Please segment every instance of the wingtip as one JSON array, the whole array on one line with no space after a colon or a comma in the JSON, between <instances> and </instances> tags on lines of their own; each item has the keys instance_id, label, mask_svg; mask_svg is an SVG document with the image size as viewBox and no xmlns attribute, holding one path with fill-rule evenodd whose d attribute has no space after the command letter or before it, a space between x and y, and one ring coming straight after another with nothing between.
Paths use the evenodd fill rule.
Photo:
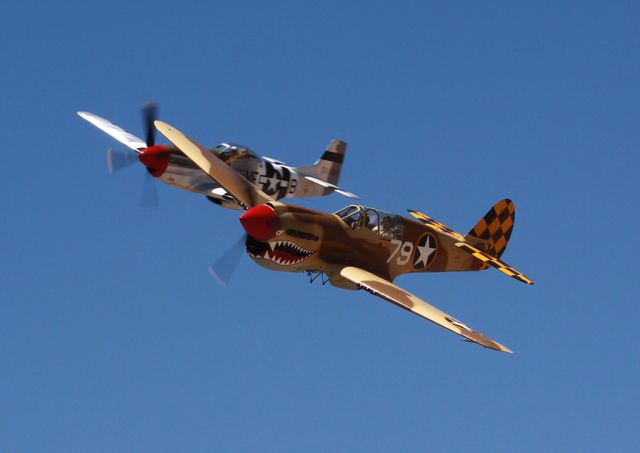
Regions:
<instances>
[{"instance_id":1,"label":"wingtip","mask_svg":"<svg viewBox=\"0 0 640 453\"><path fill-rule=\"evenodd\" d=\"M486 346L490 349L500 352L512 354L514 353L511 349L496 341L492 340L490 340L492 344L493 345L484 345L482 346Z\"/></svg>"},{"instance_id":2,"label":"wingtip","mask_svg":"<svg viewBox=\"0 0 640 453\"><path fill-rule=\"evenodd\" d=\"M160 120L154 120L154 125L158 131L170 140L172 140L166 135L176 132L180 133L177 129L167 123L164 122Z\"/></svg>"},{"instance_id":3,"label":"wingtip","mask_svg":"<svg viewBox=\"0 0 640 453\"><path fill-rule=\"evenodd\" d=\"M479 343L482 345L489 348L499 352L510 353L508 354L513 354L513 352L511 349L496 341L491 339L486 343Z\"/></svg>"},{"instance_id":4,"label":"wingtip","mask_svg":"<svg viewBox=\"0 0 640 453\"><path fill-rule=\"evenodd\" d=\"M154 120L154 123L155 127L159 129L164 127L171 128L171 126L163 121L161 120Z\"/></svg>"}]
</instances>

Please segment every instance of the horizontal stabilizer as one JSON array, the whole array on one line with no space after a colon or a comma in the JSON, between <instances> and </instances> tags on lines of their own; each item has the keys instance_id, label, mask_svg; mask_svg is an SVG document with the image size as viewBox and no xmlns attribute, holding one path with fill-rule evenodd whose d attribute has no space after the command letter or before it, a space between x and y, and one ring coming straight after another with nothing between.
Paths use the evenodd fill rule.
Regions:
<instances>
[{"instance_id":1,"label":"horizontal stabilizer","mask_svg":"<svg viewBox=\"0 0 640 453\"><path fill-rule=\"evenodd\" d=\"M459 233L438 221L430 217L423 213L417 211L411 210L407 211L414 217L419 220L424 224L439 232L443 233L457 240L464 240L463 236Z\"/></svg>"},{"instance_id":2,"label":"horizontal stabilizer","mask_svg":"<svg viewBox=\"0 0 640 453\"><path fill-rule=\"evenodd\" d=\"M457 242L455 245L470 254L477 259L481 261L486 265L492 266L507 275L513 278L529 285L533 285L533 281L528 278L514 268L497 258L465 242Z\"/></svg>"},{"instance_id":3,"label":"horizontal stabilizer","mask_svg":"<svg viewBox=\"0 0 640 453\"><path fill-rule=\"evenodd\" d=\"M344 196L355 199L361 199L356 195L344 190L332 184L317 178L310 176L306 176L303 178L321 186L329 189Z\"/></svg>"}]
</instances>

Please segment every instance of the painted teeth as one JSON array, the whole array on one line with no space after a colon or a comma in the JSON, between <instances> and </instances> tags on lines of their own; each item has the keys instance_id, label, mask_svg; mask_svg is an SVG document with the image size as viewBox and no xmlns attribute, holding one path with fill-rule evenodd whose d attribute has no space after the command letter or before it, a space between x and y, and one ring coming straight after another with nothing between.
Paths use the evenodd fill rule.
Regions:
<instances>
[{"instance_id":1,"label":"painted teeth","mask_svg":"<svg viewBox=\"0 0 640 453\"><path fill-rule=\"evenodd\" d=\"M253 258L257 258L257 257L269 260L281 266L287 266L299 263L315 252L304 249L293 242L285 241L272 241L267 243L268 247L258 255L250 253L248 254ZM288 258L277 257L276 248L285 247L297 254L302 255L298 257Z\"/></svg>"}]
</instances>

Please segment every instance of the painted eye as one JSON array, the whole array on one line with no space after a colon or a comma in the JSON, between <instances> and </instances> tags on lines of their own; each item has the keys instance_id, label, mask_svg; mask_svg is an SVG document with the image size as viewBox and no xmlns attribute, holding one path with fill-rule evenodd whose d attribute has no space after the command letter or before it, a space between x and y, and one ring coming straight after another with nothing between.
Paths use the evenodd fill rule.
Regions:
<instances>
[{"instance_id":1,"label":"painted eye","mask_svg":"<svg viewBox=\"0 0 640 453\"><path fill-rule=\"evenodd\" d=\"M277 230L276 233L277 236L281 235L284 231L282 230Z\"/></svg>"}]
</instances>

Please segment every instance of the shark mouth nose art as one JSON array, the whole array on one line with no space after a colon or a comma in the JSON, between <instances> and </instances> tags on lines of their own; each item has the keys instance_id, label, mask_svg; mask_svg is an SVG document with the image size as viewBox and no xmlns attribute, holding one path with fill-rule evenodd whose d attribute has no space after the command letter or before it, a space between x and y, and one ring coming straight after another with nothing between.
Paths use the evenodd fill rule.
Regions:
<instances>
[{"instance_id":1,"label":"shark mouth nose art","mask_svg":"<svg viewBox=\"0 0 640 453\"><path fill-rule=\"evenodd\" d=\"M284 240L279 241L261 242L257 241L249 236L246 242L246 248L249 255L253 258L260 258L271 261L280 265L287 266L297 264L313 254L316 251L307 250L299 246L292 242Z\"/></svg>"}]
</instances>

